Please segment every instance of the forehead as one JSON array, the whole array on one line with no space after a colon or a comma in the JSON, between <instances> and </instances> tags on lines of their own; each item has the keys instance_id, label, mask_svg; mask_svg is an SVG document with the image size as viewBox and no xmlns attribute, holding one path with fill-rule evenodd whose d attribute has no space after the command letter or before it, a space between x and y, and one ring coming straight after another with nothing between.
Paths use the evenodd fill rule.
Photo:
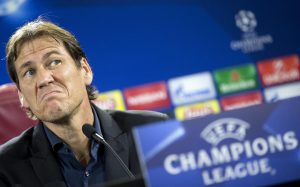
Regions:
<instances>
[{"instance_id":1,"label":"forehead","mask_svg":"<svg viewBox=\"0 0 300 187\"><path fill-rule=\"evenodd\" d=\"M18 61L28 57L32 55L37 55L46 51L55 49L60 50L64 50L62 43L49 36L42 36L29 41L24 42L24 43L19 46L18 58L15 60Z\"/></svg>"}]
</instances>

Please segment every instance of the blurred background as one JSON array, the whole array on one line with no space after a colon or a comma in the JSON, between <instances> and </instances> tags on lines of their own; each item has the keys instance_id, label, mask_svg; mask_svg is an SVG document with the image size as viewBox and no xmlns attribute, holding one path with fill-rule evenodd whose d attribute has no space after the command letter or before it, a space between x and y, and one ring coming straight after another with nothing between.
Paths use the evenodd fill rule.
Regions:
<instances>
[{"instance_id":1,"label":"blurred background","mask_svg":"<svg viewBox=\"0 0 300 187\"><path fill-rule=\"evenodd\" d=\"M173 118L183 120L263 103L268 103L300 95L300 70L299 65L300 43L300 22L298 18L300 2L292 0L267 0L263 1L253 0L236 1L232 0L85 0L45 0L41 1L33 0L0 0L0 83L2 92L9 92L10 97L17 98L13 86L6 72L5 61L5 45L11 35L20 26L41 16L72 32L78 39L87 56L94 73L93 83L101 93L95 103L102 108L123 110L130 109L155 110L169 114ZM8 101L7 97L1 96L0 115L7 117ZM8 125L0 125L0 136L5 142L8 138L7 131ZM8 137L13 136L20 131L16 131ZM15 106L19 105L15 98ZM10 109L14 111L19 109Z\"/></svg>"}]
</instances>

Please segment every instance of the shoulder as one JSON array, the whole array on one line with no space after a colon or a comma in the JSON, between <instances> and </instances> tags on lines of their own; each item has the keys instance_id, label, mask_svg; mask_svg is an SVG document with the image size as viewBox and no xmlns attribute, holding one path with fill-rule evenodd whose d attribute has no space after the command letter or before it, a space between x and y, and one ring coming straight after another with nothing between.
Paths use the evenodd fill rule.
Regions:
<instances>
[{"instance_id":1,"label":"shoulder","mask_svg":"<svg viewBox=\"0 0 300 187\"><path fill-rule=\"evenodd\" d=\"M29 150L28 149L28 145L32 144L31 143L33 131L33 129L35 128L31 127L18 136L12 139L1 145L0 146L0 163L6 162L7 160L12 159L18 158L22 159L22 158L26 157L27 154Z\"/></svg>"},{"instance_id":2,"label":"shoulder","mask_svg":"<svg viewBox=\"0 0 300 187\"><path fill-rule=\"evenodd\" d=\"M169 117L165 114L157 112L152 111L136 110L120 111L110 110L106 110L119 125L123 130L127 130L137 126L153 123L167 120L168 118Z\"/></svg>"},{"instance_id":3,"label":"shoulder","mask_svg":"<svg viewBox=\"0 0 300 187\"><path fill-rule=\"evenodd\" d=\"M126 129L131 128L135 126L143 125L145 124L168 120L170 118L166 114L154 111L142 110L129 110L125 111L111 110L102 110L98 108L97 108L100 113L104 113L109 116L121 127Z\"/></svg>"},{"instance_id":4,"label":"shoulder","mask_svg":"<svg viewBox=\"0 0 300 187\"><path fill-rule=\"evenodd\" d=\"M165 114L158 112L153 111L137 110L120 111L112 110L107 110L107 111L115 120L120 121L120 120L126 123L129 123L133 124L138 125L142 123L149 123L166 120L168 119L168 116Z\"/></svg>"}]
</instances>

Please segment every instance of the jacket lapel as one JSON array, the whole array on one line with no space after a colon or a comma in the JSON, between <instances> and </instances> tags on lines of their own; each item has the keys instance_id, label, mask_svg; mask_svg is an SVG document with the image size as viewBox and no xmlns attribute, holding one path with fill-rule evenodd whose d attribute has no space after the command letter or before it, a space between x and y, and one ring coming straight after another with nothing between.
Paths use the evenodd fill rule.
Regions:
<instances>
[{"instance_id":1,"label":"jacket lapel","mask_svg":"<svg viewBox=\"0 0 300 187\"><path fill-rule=\"evenodd\" d=\"M127 133L126 135L120 128L115 120L107 113L95 107L99 118L100 118L100 122L102 133L104 138L107 142L115 151L120 157L127 166L128 166L129 160L128 162L129 156ZM106 175L108 180L112 180L127 177L126 173L123 169L118 161L110 151L110 150L105 147L104 150L104 158Z\"/></svg>"},{"instance_id":2,"label":"jacket lapel","mask_svg":"<svg viewBox=\"0 0 300 187\"><path fill-rule=\"evenodd\" d=\"M32 156L30 159L32 165L35 172L43 186L52 187L66 187L63 176L62 175L58 164L51 149L50 144L49 144L45 134L41 123L39 123L35 128L33 133L32 146Z\"/></svg>"},{"instance_id":3,"label":"jacket lapel","mask_svg":"<svg viewBox=\"0 0 300 187\"><path fill-rule=\"evenodd\" d=\"M34 170L40 181L45 187L66 187L63 176L60 169L58 164L52 151L45 134L41 123L39 123L34 130L32 142L32 156L30 160ZM101 129L104 138L116 152L127 166L129 162L129 155L127 134L122 131L115 120L107 113L94 106L100 121ZM110 151L105 146L104 151L104 159L106 176L108 181L117 179L127 177L127 175L123 169L118 161Z\"/></svg>"}]
</instances>

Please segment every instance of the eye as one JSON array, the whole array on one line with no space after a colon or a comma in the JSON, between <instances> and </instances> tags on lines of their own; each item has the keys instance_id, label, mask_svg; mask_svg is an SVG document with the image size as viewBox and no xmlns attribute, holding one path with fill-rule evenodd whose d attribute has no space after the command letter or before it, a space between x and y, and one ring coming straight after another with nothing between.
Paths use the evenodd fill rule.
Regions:
<instances>
[{"instance_id":1,"label":"eye","mask_svg":"<svg viewBox=\"0 0 300 187\"><path fill-rule=\"evenodd\" d=\"M24 73L24 77L30 77L34 75L34 69L29 69Z\"/></svg>"},{"instance_id":2,"label":"eye","mask_svg":"<svg viewBox=\"0 0 300 187\"><path fill-rule=\"evenodd\" d=\"M61 64L61 60L52 60L49 64L50 67L53 67L57 65Z\"/></svg>"}]
</instances>

